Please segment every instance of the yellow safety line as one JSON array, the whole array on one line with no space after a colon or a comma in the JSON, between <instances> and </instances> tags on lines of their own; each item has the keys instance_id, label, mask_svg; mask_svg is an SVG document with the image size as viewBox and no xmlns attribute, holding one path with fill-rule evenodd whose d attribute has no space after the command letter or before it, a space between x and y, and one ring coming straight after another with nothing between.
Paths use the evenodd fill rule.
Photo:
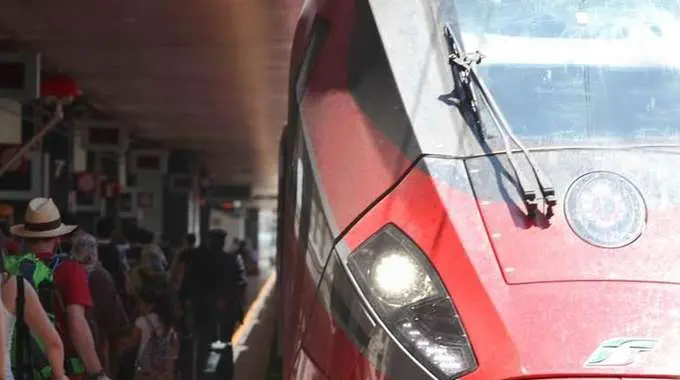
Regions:
<instances>
[{"instance_id":1,"label":"yellow safety line","mask_svg":"<svg viewBox=\"0 0 680 380\"><path fill-rule=\"evenodd\" d=\"M256 297L247 311L243 322L233 334L231 342L234 346L239 342L243 334L251 329L257 315L261 309L260 305L269 294L275 283L276 274L275 270L268 278L259 291Z\"/></svg>"}]
</instances>

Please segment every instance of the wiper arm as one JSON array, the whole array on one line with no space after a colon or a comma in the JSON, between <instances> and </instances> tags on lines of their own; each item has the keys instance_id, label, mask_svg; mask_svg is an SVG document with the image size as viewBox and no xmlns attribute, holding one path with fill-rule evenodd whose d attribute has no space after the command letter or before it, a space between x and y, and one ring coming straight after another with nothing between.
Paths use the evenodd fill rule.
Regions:
<instances>
[{"instance_id":1,"label":"wiper arm","mask_svg":"<svg viewBox=\"0 0 680 380\"><path fill-rule=\"evenodd\" d=\"M483 55L478 52L467 54L462 50L462 46L458 40L450 23L445 25L445 35L449 50L449 62L452 68L459 103L466 105L471 113L469 122L481 129L483 127L480 113L473 89L473 85L477 87L479 92L488 106L490 114L501 136L505 152L516 178L528 216L534 220L538 214L538 204L542 201L545 207L545 218L550 219L554 214L553 209L557 203L554 186L550 180L542 171L530 153L522 143L514 134L508 123L483 80L477 72L475 65L481 62ZM511 146L510 140L520 149L527 160L531 168L539 188L537 192L534 182L526 181L525 176L515 160ZM537 196L539 191L541 196Z\"/></svg>"}]
</instances>

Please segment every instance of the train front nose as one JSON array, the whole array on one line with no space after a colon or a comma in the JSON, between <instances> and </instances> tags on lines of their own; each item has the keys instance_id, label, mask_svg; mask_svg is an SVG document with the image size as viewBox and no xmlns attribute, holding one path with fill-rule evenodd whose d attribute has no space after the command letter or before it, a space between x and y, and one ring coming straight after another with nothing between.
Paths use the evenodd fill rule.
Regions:
<instances>
[{"instance_id":1,"label":"train front nose","mask_svg":"<svg viewBox=\"0 0 680 380\"><path fill-rule=\"evenodd\" d=\"M344 240L353 248L346 259L357 289L377 320L364 353L367 366L391 379L432 378L447 379L460 377L474 380L530 378L620 378L637 376L671 378L680 372L680 291L677 261L667 236L660 230L675 231L676 225L665 223L662 214L648 219L645 234L634 243L619 249L595 247L571 230L560 209L547 229L525 225L521 209L500 194L496 203L494 192L511 191L510 184L491 181L492 167L454 159L426 158L352 228ZM658 200L648 195L670 192L669 185L643 178L634 167L622 170L629 157L610 161L639 188L651 211ZM598 169L602 160L582 161L581 167L562 171L555 181L562 192L585 171ZM541 157L557 165L548 155Z\"/></svg>"},{"instance_id":2,"label":"train front nose","mask_svg":"<svg viewBox=\"0 0 680 380\"><path fill-rule=\"evenodd\" d=\"M506 288L506 299L498 299L495 317L508 335L500 336L478 335L474 318L468 323L466 319L470 339L480 362L480 369L490 370L494 377L483 376L470 378L509 378L515 376L530 376L549 378L570 375L574 377L598 376L619 378L625 376L662 377L667 378L680 373L680 324L677 319L680 315L677 300L680 295L680 289L676 285L611 281L593 281L589 282L562 282L535 284L511 285ZM513 358L512 368L507 368L501 374L494 370L490 354L499 362L504 355L492 354L492 344L501 347L507 358Z\"/></svg>"}]
</instances>

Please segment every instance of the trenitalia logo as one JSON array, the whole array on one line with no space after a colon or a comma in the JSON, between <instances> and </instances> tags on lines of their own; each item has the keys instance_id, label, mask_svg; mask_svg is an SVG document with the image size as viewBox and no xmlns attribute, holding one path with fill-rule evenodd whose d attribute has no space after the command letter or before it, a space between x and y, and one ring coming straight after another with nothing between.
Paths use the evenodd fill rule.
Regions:
<instances>
[{"instance_id":1,"label":"trenitalia logo","mask_svg":"<svg viewBox=\"0 0 680 380\"><path fill-rule=\"evenodd\" d=\"M653 339L637 338L615 338L603 342L599 346L591 355L585 363L584 367L621 366L627 366L633 364L640 353L651 351L657 347L658 341Z\"/></svg>"}]
</instances>

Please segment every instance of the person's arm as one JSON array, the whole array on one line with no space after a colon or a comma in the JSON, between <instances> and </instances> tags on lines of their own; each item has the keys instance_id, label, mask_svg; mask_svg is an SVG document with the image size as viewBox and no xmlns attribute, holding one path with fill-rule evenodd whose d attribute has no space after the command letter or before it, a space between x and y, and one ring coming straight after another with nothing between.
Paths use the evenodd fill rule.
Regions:
<instances>
[{"instance_id":1,"label":"person's arm","mask_svg":"<svg viewBox=\"0 0 680 380\"><path fill-rule=\"evenodd\" d=\"M85 367L87 373L92 374L98 373L102 371L102 367L97 354L93 337L85 315L85 306L72 304L67 306L66 312L69 335L75 349L82 361Z\"/></svg>"},{"instance_id":2,"label":"person's arm","mask_svg":"<svg viewBox=\"0 0 680 380\"><path fill-rule=\"evenodd\" d=\"M6 325L6 315L4 303L0 301L0 341L6 342L6 336L7 332L5 327ZM0 380L5 380L5 375L7 367L11 364L5 362L5 355L1 355L0 362ZM0 281L0 293L2 290L3 281Z\"/></svg>"},{"instance_id":3,"label":"person's arm","mask_svg":"<svg viewBox=\"0 0 680 380\"><path fill-rule=\"evenodd\" d=\"M54 375L54 379L61 379L65 377L64 366L64 348L60 336L46 314L34 289L25 279L24 284L25 315L24 320L33 335L38 337L45 346L45 351Z\"/></svg>"},{"instance_id":4,"label":"person's arm","mask_svg":"<svg viewBox=\"0 0 680 380\"><path fill-rule=\"evenodd\" d=\"M102 366L98 357L93 336L85 314L86 309L93 305L89 288L89 281L85 267L80 264L72 263L64 263L55 274L55 280L66 306L66 320L68 335L77 353L82 361L88 374L96 374L102 372Z\"/></svg>"},{"instance_id":5,"label":"person's arm","mask_svg":"<svg viewBox=\"0 0 680 380\"><path fill-rule=\"evenodd\" d=\"M239 292L244 294L248 283L247 278L244 261L240 256L236 256L235 265L236 277L237 281L236 282L237 288Z\"/></svg>"}]
</instances>

